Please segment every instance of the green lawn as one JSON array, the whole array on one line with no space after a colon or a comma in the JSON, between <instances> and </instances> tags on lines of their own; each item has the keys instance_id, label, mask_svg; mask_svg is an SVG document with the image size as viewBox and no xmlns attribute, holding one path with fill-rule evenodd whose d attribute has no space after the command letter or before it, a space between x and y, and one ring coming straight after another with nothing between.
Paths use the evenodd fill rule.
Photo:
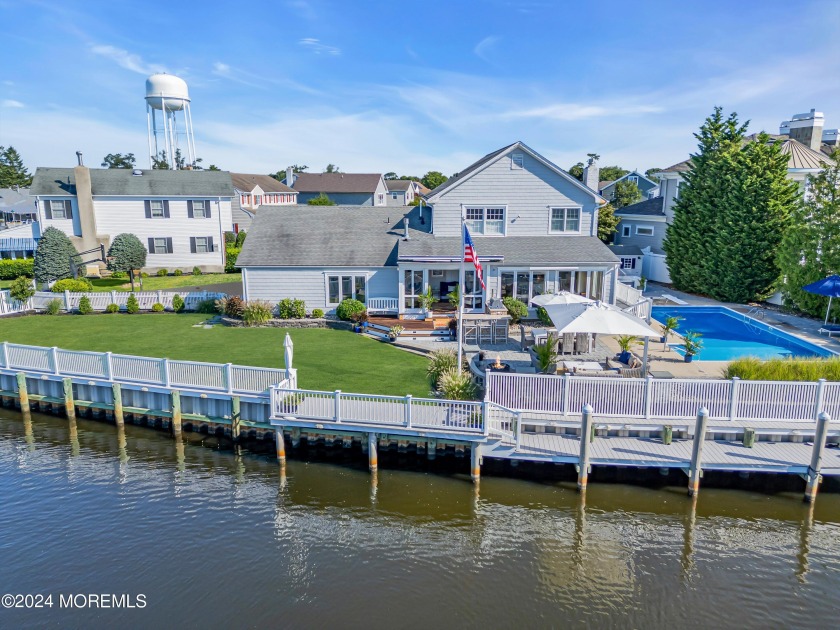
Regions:
<instances>
[{"instance_id":1,"label":"green lawn","mask_svg":"<svg viewBox=\"0 0 840 630\"><path fill-rule=\"evenodd\" d=\"M0 341L82 350L105 351L155 357L283 368L283 345L286 329L268 328L231 328L219 326L209 329L191 327L207 318L203 314L117 314L45 316L41 315L3 319L0 328ZM429 388L425 373L427 359L351 332L327 329L290 329L294 345L294 367L298 368L299 387L308 389L398 395L410 394L428 398Z\"/></svg>"},{"instance_id":2,"label":"green lawn","mask_svg":"<svg viewBox=\"0 0 840 630\"><path fill-rule=\"evenodd\" d=\"M186 287L191 289L202 287L206 285L236 282L241 283L241 274L234 273L232 274L204 274L197 276L190 275L174 276L170 275L161 277L151 276L143 279L143 291L165 290ZM131 285L127 280L119 279L105 278L101 279L91 279L95 292L124 291L131 291ZM139 283L135 280L135 289L139 290Z\"/></svg>"}]
</instances>

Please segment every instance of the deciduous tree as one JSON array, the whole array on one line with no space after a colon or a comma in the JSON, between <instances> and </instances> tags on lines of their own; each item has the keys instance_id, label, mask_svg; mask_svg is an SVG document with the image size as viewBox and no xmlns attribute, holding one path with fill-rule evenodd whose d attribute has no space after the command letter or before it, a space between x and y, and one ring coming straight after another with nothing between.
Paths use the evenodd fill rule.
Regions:
<instances>
[{"instance_id":1,"label":"deciduous tree","mask_svg":"<svg viewBox=\"0 0 840 630\"><path fill-rule=\"evenodd\" d=\"M614 195L613 202L616 209L619 209L642 200L643 196L636 183L632 182L627 179L624 179L616 184L614 188Z\"/></svg>"},{"instance_id":2,"label":"deciduous tree","mask_svg":"<svg viewBox=\"0 0 840 630\"><path fill-rule=\"evenodd\" d=\"M611 243L619 222L619 218L615 216L613 204L608 203L601 206L598 210L598 238L607 244Z\"/></svg>"},{"instance_id":3,"label":"deciduous tree","mask_svg":"<svg viewBox=\"0 0 840 630\"><path fill-rule=\"evenodd\" d=\"M420 180L423 185L431 190L435 189L446 181L447 181L447 177L438 171L429 171Z\"/></svg>"},{"instance_id":4,"label":"deciduous tree","mask_svg":"<svg viewBox=\"0 0 840 630\"><path fill-rule=\"evenodd\" d=\"M319 206L332 206L337 205L335 201L331 200L326 194L322 192L318 196L308 200L307 203L308 205Z\"/></svg>"},{"instance_id":5,"label":"deciduous tree","mask_svg":"<svg viewBox=\"0 0 840 630\"><path fill-rule=\"evenodd\" d=\"M103 159L101 166L106 168L125 169L133 169L135 166L136 160L133 153L122 154L120 153L112 154L108 153Z\"/></svg>"}]
</instances>

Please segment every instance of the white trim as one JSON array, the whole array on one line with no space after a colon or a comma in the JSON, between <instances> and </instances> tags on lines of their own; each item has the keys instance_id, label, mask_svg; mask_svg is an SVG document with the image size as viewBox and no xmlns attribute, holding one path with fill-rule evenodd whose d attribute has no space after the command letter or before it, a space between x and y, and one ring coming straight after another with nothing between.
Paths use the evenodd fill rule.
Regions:
<instances>
[{"instance_id":1,"label":"white trim","mask_svg":"<svg viewBox=\"0 0 840 630\"><path fill-rule=\"evenodd\" d=\"M507 235L507 228L509 213L507 204L461 204L461 214L464 219L465 223L471 221L465 217L467 210L482 210L482 232L471 231L471 236L486 237L503 237ZM497 210L502 208L504 215L502 221L502 234L495 233L489 234L484 231L486 227L487 220L487 209ZM497 218L492 221L498 221Z\"/></svg>"},{"instance_id":2,"label":"white trim","mask_svg":"<svg viewBox=\"0 0 840 630\"><path fill-rule=\"evenodd\" d=\"M577 205L563 206L554 205L548 207L548 233L556 235L582 235L582 230L583 208ZM558 231L552 229L553 211L556 210L564 210L564 216L563 221L565 226L567 221L566 210L576 209L579 213L578 218L578 231L562 230Z\"/></svg>"},{"instance_id":3,"label":"white trim","mask_svg":"<svg viewBox=\"0 0 840 630\"><path fill-rule=\"evenodd\" d=\"M651 225L641 224L636 226L635 235L638 236L652 237L655 236L655 226ZM649 234L644 234L639 232L639 228L646 229L650 229L651 233Z\"/></svg>"}]
</instances>

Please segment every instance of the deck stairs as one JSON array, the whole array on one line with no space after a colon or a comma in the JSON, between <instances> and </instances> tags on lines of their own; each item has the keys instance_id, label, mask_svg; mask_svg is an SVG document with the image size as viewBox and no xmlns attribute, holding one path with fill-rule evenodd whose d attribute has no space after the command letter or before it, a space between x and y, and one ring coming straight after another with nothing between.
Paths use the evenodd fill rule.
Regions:
<instances>
[{"instance_id":1,"label":"deck stairs","mask_svg":"<svg viewBox=\"0 0 840 630\"><path fill-rule=\"evenodd\" d=\"M449 337L449 331L448 324L449 318L443 317L420 320L399 319L388 317L374 316L369 319L367 333L372 336L387 339L390 328L397 325L402 326L404 330L399 335L399 339L413 339L433 337Z\"/></svg>"}]
</instances>

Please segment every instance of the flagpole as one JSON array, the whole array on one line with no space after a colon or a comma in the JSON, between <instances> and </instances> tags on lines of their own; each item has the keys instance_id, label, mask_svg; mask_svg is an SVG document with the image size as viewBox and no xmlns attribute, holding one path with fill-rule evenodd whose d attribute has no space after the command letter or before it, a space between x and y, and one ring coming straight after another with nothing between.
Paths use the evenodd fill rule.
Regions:
<instances>
[{"instance_id":1,"label":"flagpole","mask_svg":"<svg viewBox=\"0 0 840 630\"><path fill-rule=\"evenodd\" d=\"M465 272L464 262L465 254L465 222L462 208L461 223L461 234L462 240L460 248L459 294L459 300L457 320L458 350L457 367L459 374L462 369L463 337L464 336L463 323L463 314L465 287L464 288Z\"/></svg>"}]
</instances>

